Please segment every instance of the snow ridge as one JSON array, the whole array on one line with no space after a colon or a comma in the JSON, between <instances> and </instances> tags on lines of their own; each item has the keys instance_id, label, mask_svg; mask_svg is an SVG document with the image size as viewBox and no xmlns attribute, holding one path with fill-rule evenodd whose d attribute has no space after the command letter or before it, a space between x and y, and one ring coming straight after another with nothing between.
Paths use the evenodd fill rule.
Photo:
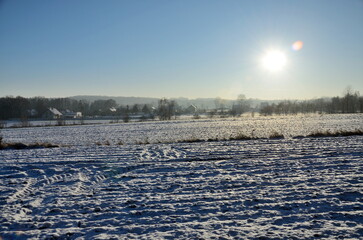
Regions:
<instances>
[{"instance_id":1,"label":"snow ridge","mask_svg":"<svg viewBox=\"0 0 363 240\"><path fill-rule=\"evenodd\" d=\"M6 239L192 239L271 239L353 238L358 239L363 235L363 173L363 161L362 136L314 139L294 139L214 142L110 146L61 148L57 149L38 149L22 151L4 151L0 165L0 236Z\"/></svg>"}]
</instances>

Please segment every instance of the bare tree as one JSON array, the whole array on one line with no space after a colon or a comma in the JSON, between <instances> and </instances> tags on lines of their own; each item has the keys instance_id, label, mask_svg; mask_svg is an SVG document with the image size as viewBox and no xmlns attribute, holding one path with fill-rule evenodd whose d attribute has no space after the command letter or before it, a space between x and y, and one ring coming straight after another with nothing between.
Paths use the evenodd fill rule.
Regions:
<instances>
[{"instance_id":1,"label":"bare tree","mask_svg":"<svg viewBox=\"0 0 363 240\"><path fill-rule=\"evenodd\" d=\"M250 105L244 94L240 94L237 98L237 100L235 104L233 106L232 111L233 111L235 115L240 115L246 112L250 109Z\"/></svg>"},{"instance_id":2,"label":"bare tree","mask_svg":"<svg viewBox=\"0 0 363 240\"><path fill-rule=\"evenodd\" d=\"M216 110L218 111L220 110L222 114L224 113L226 106L226 100L223 99L219 97L218 97L213 101L215 102Z\"/></svg>"},{"instance_id":3,"label":"bare tree","mask_svg":"<svg viewBox=\"0 0 363 240\"><path fill-rule=\"evenodd\" d=\"M171 101L165 98L159 100L158 111L158 115L160 120L171 120L172 116L175 116L176 114L176 106L177 108L175 101L171 100Z\"/></svg>"}]
</instances>

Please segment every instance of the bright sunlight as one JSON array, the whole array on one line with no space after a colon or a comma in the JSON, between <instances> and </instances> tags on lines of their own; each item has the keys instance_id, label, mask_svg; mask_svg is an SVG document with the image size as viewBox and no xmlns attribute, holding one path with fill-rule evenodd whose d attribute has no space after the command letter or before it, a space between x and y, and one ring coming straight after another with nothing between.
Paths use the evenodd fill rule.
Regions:
<instances>
[{"instance_id":1,"label":"bright sunlight","mask_svg":"<svg viewBox=\"0 0 363 240\"><path fill-rule=\"evenodd\" d=\"M270 71L278 71L282 70L285 66L287 61L286 57L284 53L278 50L269 50L262 59L262 63L263 67Z\"/></svg>"}]
</instances>

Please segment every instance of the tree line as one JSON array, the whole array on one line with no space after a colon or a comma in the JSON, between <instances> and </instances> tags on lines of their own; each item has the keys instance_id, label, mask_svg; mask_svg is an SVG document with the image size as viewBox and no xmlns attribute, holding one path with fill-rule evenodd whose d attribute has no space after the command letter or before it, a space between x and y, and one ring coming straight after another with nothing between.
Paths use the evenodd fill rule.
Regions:
<instances>
[{"instance_id":1,"label":"tree line","mask_svg":"<svg viewBox=\"0 0 363 240\"><path fill-rule=\"evenodd\" d=\"M96 100L92 102L84 100L76 100L69 98L53 98L55 99L41 97L27 98L19 96L16 97L9 96L0 98L0 120L19 119L39 119L44 118L46 112L51 108L55 108L62 112L68 111L75 112L81 112L83 116L95 117L96 116L110 116L122 119L126 122L129 120L131 115L138 115L142 119L153 119L156 115L162 120L169 120L173 117L180 114L186 113L186 110L179 106L175 101L166 99L160 99L156 107L151 104L118 105L114 99L102 100Z\"/></svg>"},{"instance_id":2,"label":"tree line","mask_svg":"<svg viewBox=\"0 0 363 240\"><path fill-rule=\"evenodd\" d=\"M53 98L55 99L41 97L25 98L20 96L14 97L9 96L0 98L0 120L30 118L42 118L49 108L55 108L61 111L81 112L85 116L111 116L124 113L133 114L141 112L150 113L152 106L147 104L142 106L137 104L133 106L119 106L113 99L103 100L98 100L91 102L84 100L76 100L69 98Z\"/></svg>"},{"instance_id":3,"label":"tree line","mask_svg":"<svg viewBox=\"0 0 363 240\"><path fill-rule=\"evenodd\" d=\"M267 102L261 104L257 107L251 108L251 102L243 95L239 95L231 106L227 106L225 101L220 98L215 98L215 109L208 110L204 109L194 109L190 107L180 107L176 101L163 98L159 100L157 107L150 104L118 105L114 99L102 100L96 100L92 102L84 100L77 100L69 98L46 98L42 97L26 98L20 96L16 97L9 96L0 98L0 120L17 119L38 119L43 118L45 113L51 108L55 108L62 111L82 112L82 116L111 116L122 119L126 122L129 121L131 116L137 115L142 119L152 119L157 117L161 120L169 120L183 114L194 114L196 118L201 114L207 114L211 117L216 115L225 116L239 116L246 112L259 112L263 115L282 114L313 113L363 113L363 97L356 91L349 89L345 90L344 97L322 98L313 100L299 101L283 101L271 104Z\"/></svg>"},{"instance_id":4,"label":"tree line","mask_svg":"<svg viewBox=\"0 0 363 240\"><path fill-rule=\"evenodd\" d=\"M275 104L262 103L260 109L260 114L266 115L279 114L277 115L286 114L309 113L326 113L330 114L339 113L363 113L363 98L358 91L354 91L349 88L345 92L344 97L322 98L313 100L299 101L283 101L279 103Z\"/></svg>"}]
</instances>

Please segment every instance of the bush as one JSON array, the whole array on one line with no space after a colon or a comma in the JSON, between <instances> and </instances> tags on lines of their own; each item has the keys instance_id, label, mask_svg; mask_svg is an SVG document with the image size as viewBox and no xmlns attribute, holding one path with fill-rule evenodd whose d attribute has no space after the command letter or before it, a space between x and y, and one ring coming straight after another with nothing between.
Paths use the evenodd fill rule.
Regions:
<instances>
[{"instance_id":1,"label":"bush","mask_svg":"<svg viewBox=\"0 0 363 240\"><path fill-rule=\"evenodd\" d=\"M250 140L255 139L242 133L240 133L238 134L234 137L231 137L230 140Z\"/></svg>"},{"instance_id":2,"label":"bush","mask_svg":"<svg viewBox=\"0 0 363 240\"><path fill-rule=\"evenodd\" d=\"M269 136L269 139L284 139L284 135L279 133L275 131Z\"/></svg>"},{"instance_id":3,"label":"bush","mask_svg":"<svg viewBox=\"0 0 363 240\"><path fill-rule=\"evenodd\" d=\"M0 150L5 149L12 149L16 150L25 149L45 148L54 148L59 147L59 145L55 145L50 143L37 143L26 145L28 144L18 143L6 143L2 142L2 137L1 139L0 146Z\"/></svg>"},{"instance_id":4,"label":"bush","mask_svg":"<svg viewBox=\"0 0 363 240\"><path fill-rule=\"evenodd\" d=\"M317 131L310 133L312 134L307 135L307 137L330 137L336 135L328 130L325 131Z\"/></svg>"},{"instance_id":5,"label":"bush","mask_svg":"<svg viewBox=\"0 0 363 240\"><path fill-rule=\"evenodd\" d=\"M309 137L331 137L348 136L363 135L363 131L359 129L357 129L353 131L346 131L342 130L334 132L330 132L329 130L323 131L316 131L306 136Z\"/></svg>"},{"instance_id":6,"label":"bush","mask_svg":"<svg viewBox=\"0 0 363 240\"><path fill-rule=\"evenodd\" d=\"M0 134L0 149L3 149L4 147L3 138Z\"/></svg>"}]
</instances>

